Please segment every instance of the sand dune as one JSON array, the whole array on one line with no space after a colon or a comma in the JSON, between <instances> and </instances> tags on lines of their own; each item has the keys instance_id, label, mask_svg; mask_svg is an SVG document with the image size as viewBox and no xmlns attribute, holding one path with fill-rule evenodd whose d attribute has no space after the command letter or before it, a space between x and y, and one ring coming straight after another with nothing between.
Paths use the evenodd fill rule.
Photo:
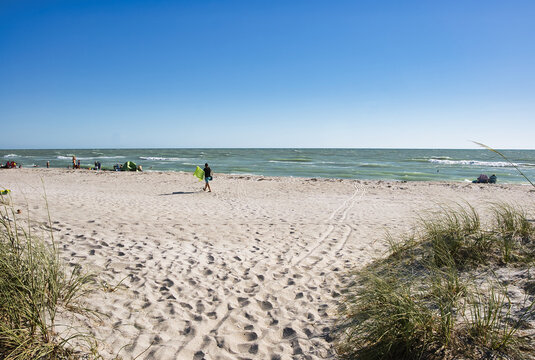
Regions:
<instances>
[{"instance_id":1,"label":"sand dune","mask_svg":"<svg viewBox=\"0 0 535 360\"><path fill-rule=\"evenodd\" d=\"M478 207L485 207L489 202L506 201L520 205L533 214L535 193L531 187L519 185L485 185L466 183L411 183L323 179L271 178L254 176L216 175L212 185L213 193L202 192L202 184L189 173L134 173L78 171L53 169L17 169L0 171L0 186L11 189L15 205L40 224L46 221L46 206L43 196L45 189L54 230L63 257L68 264L96 272L102 280L112 285L122 282L115 292L96 291L86 300L90 306L106 315L101 321L94 319L85 323L100 341L103 355L131 359L146 350L140 359L321 359L335 357L330 332L335 320L335 307L344 286L344 274L362 266L386 251L385 231L396 234L408 231L414 226L418 215L431 213L444 204L467 201Z\"/></svg>"}]
</instances>

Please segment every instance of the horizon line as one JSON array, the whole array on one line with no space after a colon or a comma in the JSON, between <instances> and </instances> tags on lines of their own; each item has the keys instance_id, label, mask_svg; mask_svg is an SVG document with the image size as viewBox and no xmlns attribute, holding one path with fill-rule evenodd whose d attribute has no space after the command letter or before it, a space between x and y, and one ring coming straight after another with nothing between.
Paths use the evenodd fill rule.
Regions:
<instances>
[{"instance_id":1,"label":"horizon line","mask_svg":"<svg viewBox=\"0 0 535 360\"><path fill-rule=\"evenodd\" d=\"M267 150L274 149L293 149L316 150L399 150L486 150L480 147L466 148L418 147L79 147L81 148L68 147L30 148L0 148L0 151L21 150L158 150L173 149L196 150L230 150L234 149L238 150L255 149L263 149ZM535 148L507 148L493 147L494 149L503 150L535 150Z\"/></svg>"}]
</instances>

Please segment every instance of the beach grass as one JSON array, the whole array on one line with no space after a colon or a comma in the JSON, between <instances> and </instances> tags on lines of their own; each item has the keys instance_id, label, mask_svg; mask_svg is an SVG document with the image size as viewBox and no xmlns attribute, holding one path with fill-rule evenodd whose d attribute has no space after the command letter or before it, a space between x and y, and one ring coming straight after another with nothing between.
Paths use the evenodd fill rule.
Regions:
<instances>
[{"instance_id":1,"label":"beach grass","mask_svg":"<svg viewBox=\"0 0 535 360\"><path fill-rule=\"evenodd\" d=\"M51 229L49 241L33 234L30 225L20 227L17 213L4 197L0 209L0 358L7 359L76 359L76 353L70 346L71 342L76 339L88 343L87 335L71 327L58 324L58 314L73 313L89 316L92 312L83 306L80 299L90 292L95 279L94 275L85 273L78 267L69 272L60 260Z\"/></svg>"},{"instance_id":2,"label":"beach grass","mask_svg":"<svg viewBox=\"0 0 535 360\"><path fill-rule=\"evenodd\" d=\"M530 338L523 331L527 320L535 315L533 298L528 296L520 303L510 298L507 286L511 281L495 275L498 269L528 272L534 261L535 247L535 227L527 218L525 212L508 204L494 204L490 210L493 215L488 227L482 225L478 211L469 205L442 208L442 212L421 219L415 235L407 236L397 241L390 236L387 240L390 245L390 254L354 274L354 280L349 287L339 310L340 319L336 331L338 356L347 359L416 359L493 358L524 359L535 344L533 333Z\"/></svg>"}]
</instances>

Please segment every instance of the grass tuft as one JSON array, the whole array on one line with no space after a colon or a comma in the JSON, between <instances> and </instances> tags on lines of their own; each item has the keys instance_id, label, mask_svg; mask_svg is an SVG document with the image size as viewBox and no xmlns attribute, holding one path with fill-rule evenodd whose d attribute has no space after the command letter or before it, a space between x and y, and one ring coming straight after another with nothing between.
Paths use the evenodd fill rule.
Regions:
<instances>
[{"instance_id":1,"label":"grass tuft","mask_svg":"<svg viewBox=\"0 0 535 360\"><path fill-rule=\"evenodd\" d=\"M507 288L497 279L488 280L488 269L515 264L514 269L525 268L528 273L534 257L534 226L528 221L524 212L506 204L495 204L491 210L494 215L490 228L483 229L478 212L470 205L444 209L432 218L421 219L419 235L406 237L398 241L389 234L390 256L374 263L355 274L355 279L349 288L339 310L340 318L336 332L338 354L343 359L427 359L480 358L484 355L494 358L524 359L526 354L525 350L535 345L533 338L527 347L518 331L535 315L533 297L527 305L514 303L509 297Z\"/></svg>"},{"instance_id":2,"label":"grass tuft","mask_svg":"<svg viewBox=\"0 0 535 360\"><path fill-rule=\"evenodd\" d=\"M4 201L0 211L0 359L65 359L76 358L69 345L75 339L83 339L85 335L78 332L74 329L66 329L57 325L57 317L62 311L87 315L91 312L81 305L80 298L86 295L95 279L93 275L84 273L78 268L69 273L61 262L51 233L51 243L32 235L29 224L26 230L17 224L17 212Z\"/></svg>"},{"instance_id":3,"label":"grass tuft","mask_svg":"<svg viewBox=\"0 0 535 360\"><path fill-rule=\"evenodd\" d=\"M444 208L441 214L434 218L420 220L423 231L422 238L427 239L431 244L434 265L438 267L447 266L462 266L478 257L478 247L482 244L479 236L480 232L480 220L479 216L473 207L469 206L467 208L459 206L457 209Z\"/></svg>"},{"instance_id":4,"label":"grass tuft","mask_svg":"<svg viewBox=\"0 0 535 360\"><path fill-rule=\"evenodd\" d=\"M515 208L509 205L501 204L495 206L494 210L494 214L496 230L503 243L502 260L507 263L513 260L524 259L528 261L532 260L534 254L535 246L534 242L535 238L535 228L528 220L524 211Z\"/></svg>"},{"instance_id":5,"label":"grass tuft","mask_svg":"<svg viewBox=\"0 0 535 360\"><path fill-rule=\"evenodd\" d=\"M428 336L433 334L433 315L423 302L416 301L409 286L401 286L392 278L376 276L370 273L366 275L362 293L354 297L347 303L346 314L348 321L343 327L345 341L339 346L339 355L348 355L357 352L360 359L393 358L419 358L425 351L428 345L433 339Z\"/></svg>"}]
</instances>

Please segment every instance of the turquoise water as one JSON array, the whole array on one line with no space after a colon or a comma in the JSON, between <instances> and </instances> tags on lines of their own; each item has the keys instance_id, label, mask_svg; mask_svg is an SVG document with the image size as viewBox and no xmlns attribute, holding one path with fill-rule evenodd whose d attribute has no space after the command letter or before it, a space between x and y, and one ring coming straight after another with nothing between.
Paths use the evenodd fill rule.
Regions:
<instances>
[{"instance_id":1,"label":"turquoise water","mask_svg":"<svg viewBox=\"0 0 535 360\"><path fill-rule=\"evenodd\" d=\"M0 162L14 161L26 167L45 167L48 160L52 167L65 168L71 165L73 154L80 160L82 166L93 166L95 161L100 161L103 167L112 169L114 164L130 161L143 166L144 171L180 171L193 172L197 165L202 166L207 161L215 173L264 175L273 176L315 177L420 181L427 180L469 181L474 179L482 173L489 175L496 174L499 182L510 183L527 183L510 164L498 155L485 149L470 150L434 149L82 149L65 149L49 150L0 150ZM535 150L504 150L500 151L520 168L530 179L535 180Z\"/></svg>"}]
</instances>

